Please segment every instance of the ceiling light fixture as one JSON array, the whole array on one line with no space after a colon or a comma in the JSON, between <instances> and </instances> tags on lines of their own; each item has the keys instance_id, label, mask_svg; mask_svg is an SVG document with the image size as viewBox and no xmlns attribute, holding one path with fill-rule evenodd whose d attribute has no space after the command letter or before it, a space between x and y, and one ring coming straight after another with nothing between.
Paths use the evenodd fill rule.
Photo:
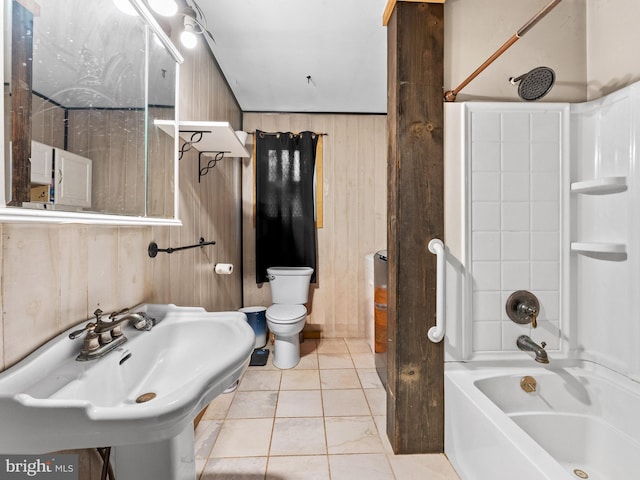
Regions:
<instances>
[{"instance_id":1,"label":"ceiling light fixture","mask_svg":"<svg viewBox=\"0 0 640 480\"><path fill-rule=\"evenodd\" d=\"M181 32L180 39L183 46L190 49L194 48L197 44L196 30L197 26L194 18L188 15L184 15L184 30Z\"/></svg>"},{"instance_id":2,"label":"ceiling light fixture","mask_svg":"<svg viewBox=\"0 0 640 480\"><path fill-rule=\"evenodd\" d=\"M160 15L168 17L175 15L178 11L178 6L175 0L148 0L149 5L154 11Z\"/></svg>"},{"instance_id":3,"label":"ceiling light fixture","mask_svg":"<svg viewBox=\"0 0 640 480\"><path fill-rule=\"evenodd\" d=\"M201 9L195 1L196 0L190 0L194 7L187 6L176 13L183 16L184 29L180 36L181 43L187 48L194 48L197 44L197 35L206 34L215 44L215 40L210 32L208 31L206 19Z\"/></svg>"},{"instance_id":4,"label":"ceiling light fixture","mask_svg":"<svg viewBox=\"0 0 640 480\"><path fill-rule=\"evenodd\" d=\"M135 16L139 15L137 11L130 2L129 0L113 0L114 3L119 10L128 15Z\"/></svg>"}]
</instances>

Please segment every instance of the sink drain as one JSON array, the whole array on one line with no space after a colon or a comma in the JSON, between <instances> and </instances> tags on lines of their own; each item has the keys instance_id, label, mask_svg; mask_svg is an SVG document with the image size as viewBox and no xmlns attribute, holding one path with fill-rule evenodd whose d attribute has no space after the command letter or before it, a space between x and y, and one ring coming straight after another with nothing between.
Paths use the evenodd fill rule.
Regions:
<instances>
[{"instance_id":1,"label":"sink drain","mask_svg":"<svg viewBox=\"0 0 640 480\"><path fill-rule=\"evenodd\" d=\"M149 401L155 398L156 397L156 393L150 392L149 393L145 393L141 395L136 398L136 403L144 403Z\"/></svg>"},{"instance_id":2,"label":"sink drain","mask_svg":"<svg viewBox=\"0 0 640 480\"><path fill-rule=\"evenodd\" d=\"M589 477L589 475L584 471L580 469L574 469L573 472L576 476L582 479L588 479Z\"/></svg>"}]
</instances>

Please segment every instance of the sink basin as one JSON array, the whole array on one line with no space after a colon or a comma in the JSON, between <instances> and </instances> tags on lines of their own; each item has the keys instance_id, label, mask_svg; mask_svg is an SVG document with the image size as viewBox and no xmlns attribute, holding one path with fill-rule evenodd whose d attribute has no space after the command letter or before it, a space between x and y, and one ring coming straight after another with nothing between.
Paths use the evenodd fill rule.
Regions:
<instances>
[{"instance_id":1,"label":"sink basin","mask_svg":"<svg viewBox=\"0 0 640 480\"><path fill-rule=\"evenodd\" d=\"M76 326L61 334L0 375L0 454L37 454L67 449L142 444L174 438L185 431L192 430L191 421L210 401L238 380L246 367L255 343L253 331L242 312L207 312L203 309L168 305L142 305L134 310L145 312L156 319L156 324L151 331L139 331L127 325L121 329L129 341L99 359L81 362L75 360L82 346L82 339L70 340L67 335L85 324Z\"/></svg>"}]
</instances>

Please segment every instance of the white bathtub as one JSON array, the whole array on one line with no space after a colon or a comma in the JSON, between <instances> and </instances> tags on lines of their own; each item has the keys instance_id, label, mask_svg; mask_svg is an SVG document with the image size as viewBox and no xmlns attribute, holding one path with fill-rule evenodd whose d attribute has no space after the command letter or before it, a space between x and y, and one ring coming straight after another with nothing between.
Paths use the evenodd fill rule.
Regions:
<instances>
[{"instance_id":1,"label":"white bathtub","mask_svg":"<svg viewBox=\"0 0 640 480\"><path fill-rule=\"evenodd\" d=\"M586 478L593 480L615 480L640 479L640 384L594 363L553 361L549 366L539 366L532 360L525 363L509 362L507 367L496 364L447 363L445 371L445 451L462 480L538 480L543 479L558 480ZM527 374L537 381L537 391L527 394L520 386L520 379Z\"/></svg>"}]
</instances>

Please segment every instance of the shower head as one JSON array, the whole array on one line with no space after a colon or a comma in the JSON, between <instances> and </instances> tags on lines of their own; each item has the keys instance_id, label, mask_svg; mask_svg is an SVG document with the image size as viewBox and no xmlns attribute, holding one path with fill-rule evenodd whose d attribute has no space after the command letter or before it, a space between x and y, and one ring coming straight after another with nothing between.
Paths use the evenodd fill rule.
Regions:
<instances>
[{"instance_id":1,"label":"shower head","mask_svg":"<svg viewBox=\"0 0 640 480\"><path fill-rule=\"evenodd\" d=\"M509 80L512 85L518 84L518 94L523 100L530 101L538 100L546 95L550 91L554 84L555 80L555 74L554 70L548 67L541 66L533 69L527 73L515 78L511 77Z\"/></svg>"}]
</instances>

